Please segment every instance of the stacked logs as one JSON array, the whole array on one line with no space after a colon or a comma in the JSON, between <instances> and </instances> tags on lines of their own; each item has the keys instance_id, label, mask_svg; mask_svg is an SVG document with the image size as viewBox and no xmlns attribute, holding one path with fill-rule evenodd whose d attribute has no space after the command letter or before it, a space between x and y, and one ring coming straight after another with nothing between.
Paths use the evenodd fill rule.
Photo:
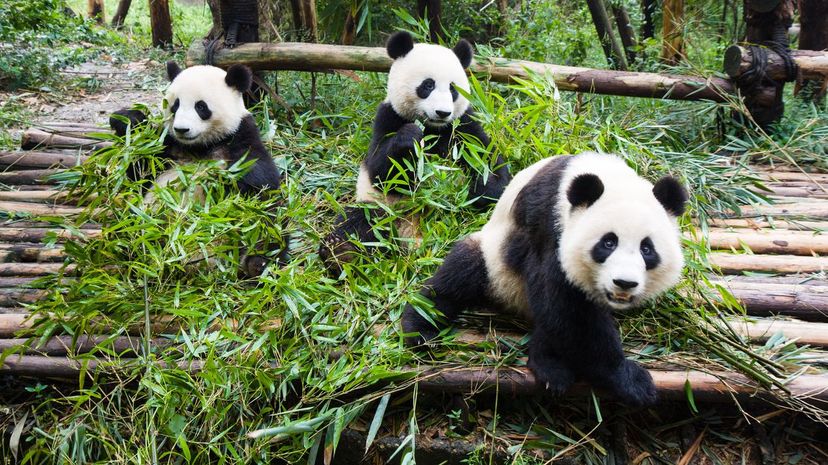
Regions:
<instances>
[{"instance_id":1,"label":"stacked logs","mask_svg":"<svg viewBox=\"0 0 828 465\"><path fill-rule=\"evenodd\" d=\"M775 205L745 207L736 212L726 212L708 226L707 240L713 252L709 260L726 275L710 279L714 288L726 290L744 305L748 314L759 317L776 316L794 317L799 320L758 318L748 321L734 319L729 322L735 332L760 344L781 331L787 338L819 348L828 348L828 280L812 278L814 273L822 273L828 265L828 239L817 231L828 230L828 175L759 169ZM70 280L74 270L61 244L65 240L97 237L101 232L100 225L86 225L74 232L38 222L9 219L0 224L0 349L18 352L6 358L1 371L42 378L76 379L83 373L108 373L139 362L144 341L143 327L129 328L126 336L84 335L75 338L63 335L34 343L25 337L36 320L24 306L44 297L45 291L31 287L35 278L61 271ZM53 125L24 132L25 151L0 152L0 164L7 189L0 191L0 209L12 217L23 214L74 215L81 210L49 180L50 175L85 161L91 148L106 146L93 137L101 129L89 126ZM489 368L434 369L421 372L421 389L448 392L467 392L499 386L500 392L535 393L535 382L529 370L511 367L498 370ZM651 370L664 399L683 397L687 380L699 399L730 401L730 394L751 396L758 392L755 384L733 373L713 374L682 370ZM824 375L803 375L788 386L795 395L811 395L814 402L828 402L828 378ZM152 323L150 345L160 347L171 343L160 335L177 333L180 328L170 318L156 318ZM92 351L122 354L117 362L76 360L75 355ZM828 364L828 353L814 349L807 358L814 366ZM457 336L460 340L479 341L484 336L465 330ZM756 277L739 276L747 271L788 275ZM179 367L196 373L202 366L196 362ZM57 245L46 247L44 239L57 239ZM108 329L103 324L99 330L103 334ZM689 237L701 237L697 230Z\"/></svg>"}]
</instances>

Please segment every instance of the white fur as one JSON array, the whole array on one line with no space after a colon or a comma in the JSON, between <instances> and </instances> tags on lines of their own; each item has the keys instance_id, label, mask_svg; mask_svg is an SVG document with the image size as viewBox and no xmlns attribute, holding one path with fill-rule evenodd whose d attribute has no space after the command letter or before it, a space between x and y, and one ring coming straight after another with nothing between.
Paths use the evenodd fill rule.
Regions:
<instances>
[{"instance_id":1,"label":"white fur","mask_svg":"<svg viewBox=\"0 0 828 465\"><path fill-rule=\"evenodd\" d=\"M225 83L226 72L218 67L198 65L190 67L181 71L170 84L165 94L166 106L165 111L168 133L183 145L207 144L216 142L236 132L243 118L248 115L241 92ZM195 109L195 104L199 101L205 101L212 113L210 119L202 120ZM175 132L174 127L190 129L186 134L180 135ZM179 104L177 112L173 115L170 110L178 98Z\"/></svg>"},{"instance_id":2,"label":"white fur","mask_svg":"<svg viewBox=\"0 0 828 465\"><path fill-rule=\"evenodd\" d=\"M372 184L370 175L365 165L361 163L357 183L356 201L361 202L380 203L392 205L402 199L401 195L390 193L386 195ZM419 246L422 241L419 226L420 215L415 213L406 217L398 218L395 222L398 238L411 241L415 247Z\"/></svg>"},{"instance_id":3,"label":"white fur","mask_svg":"<svg viewBox=\"0 0 828 465\"><path fill-rule=\"evenodd\" d=\"M451 98L450 85L468 92L469 86L467 75L458 58L451 49L442 46L430 44L415 44L412 50L405 55L395 60L389 71L386 101L391 103L394 110L401 116L409 120L419 120L431 126L441 126L449 123L466 112L470 102L460 94L455 102ZM435 88L426 99L421 99L417 94L416 89L427 77L435 80ZM436 111L451 112L450 116L444 119L437 116Z\"/></svg>"},{"instance_id":4,"label":"white fur","mask_svg":"<svg viewBox=\"0 0 828 465\"><path fill-rule=\"evenodd\" d=\"M561 228L559 251L562 269L570 283L583 290L595 302L619 309L631 307L668 289L678 282L683 265L678 226L675 218L668 214L652 193L653 184L639 177L621 158L614 155L584 153L571 158L563 173L555 211L551 212ZM504 248L515 228L512 210L517 194L554 158L546 158L517 173L500 198L488 223L469 238L478 242L484 257L490 281L490 291L507 308L528 314L528 304L522 279L508 268L504 261ZM588 208L572 209L566 195L569 185L576 176L586 173L596 174L604 185L604 192L598 200ZM603 264L596 263L590 255L593 247L606 232L614 232L619 238L618 247ZM660 264L653 270L647 270L639 249L641 241L649 236L660 258ZM640 286L628 291L620 289L613 282L614 278L638 282ZM623 303L607 299L607 291L615 297L629 298L629 302Z\"/></svg>"}]
</instances>

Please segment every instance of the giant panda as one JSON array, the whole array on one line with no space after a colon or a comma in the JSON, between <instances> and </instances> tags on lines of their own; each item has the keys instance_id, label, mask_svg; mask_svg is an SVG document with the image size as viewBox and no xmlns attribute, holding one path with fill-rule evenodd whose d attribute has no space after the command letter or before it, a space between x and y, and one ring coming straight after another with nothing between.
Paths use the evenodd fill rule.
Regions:
<instances>
[{"instance_id":1,"label":"giant panda","mask_svg":"<svg viewBox=\"0 0 828 465\"><path fill-rule=\"evenodd\" d=\"M264 145L254 119L245 107L243 95L252 85L252 71L245 65L231 65L227 71L213 66L193 66L183 70L175 62L171 61L165 66L170 83L164 95L164 110L166 133L163 143L164 148L158 157L169 161L169 169L156 176L145 197L145 203L154 202L153 191L157 186L164 186L178 177L177 165L205 160L216 160L228 168L242 159L255 160L252 166L237 182L238 191L247 195L262 195L280 188L282 176L271 155ZM142 111L131 109L123 109L115 112L110 118L110 125L117 136L124 136L130 126L134 127L145 122L148 118ZM260 274L267 262L259 255L250 255L244 259L243 270L249 277ZM129 167L128 176L133 180L147 179L149 174L144 162L140 160ZM287 237L268 247L278 251L278 261L287 259Z\"/></svg>"},{"instance_id":2,"label":"giant panda","mask_svg":"<svg viewBox=\"0 0 828 465\"><path fill-rule=\"evenodd\" d=\"M597 387L607 389L631 405L651 405L656 399L656 391L648 371L624 356L613 312L630 309L668 290L679 281L684 262L677 219L684 211L688 193L674 177L663 177L654 185L637 175L619 156L589 152L577 155L548 157L519 172L509 184L484 227L455 245L433 277L426 282L421 294L432 301L447 323L453 322L461 310L479 308L495 309L531 322L534 330L528 347L529 365L539 384L557 395L563 393L576 378L583 378ZM433 326L411 303L403 310L402 325L407 344L416 347L436 337L441 328Z\"/></svg>"},{"instance_id":3,"label":"giant panda","mask_svg":"<svg viewBox=\"0 0 828 465\"><path fill-rule=\"evenodd\" d=\"M453 49L433 44L415 43L410 33L402 31L392 35L386 43L387 53L393 60L388 76L386 99L379 105L373 123L372 138L367 155L360 165L356 189L356 202L394 204L406 195L398 189L383 189L383 184L398 177L400 172L395 164L404 168L416 165L415 146L424 145L427 152L446 158L452 147L466 136L476 138L484 147L490 145L490 139L480 124L473 117L474 113L469 102L457 89L469 92L469 82L465 71L472 63L473 49L468 41L460 40ZM375 241L376 232L372 228L368 210L362 207L350 207L338 218L335 230L323 240L319 253L330 271L338 273L340 269L339 261L348 261L356 247L348 241L351 236L363 243ZM498 155L491 172L486 178L464 163L471 178L468 196L474 208L483 209L497 201L510 179L510 173L502 157ZM409 238L415 234L417 218L401 221L398 226L400 236ZM415 174L407 169L405 174L411 187L417 182Z\"/></svg>"}]
</instances>

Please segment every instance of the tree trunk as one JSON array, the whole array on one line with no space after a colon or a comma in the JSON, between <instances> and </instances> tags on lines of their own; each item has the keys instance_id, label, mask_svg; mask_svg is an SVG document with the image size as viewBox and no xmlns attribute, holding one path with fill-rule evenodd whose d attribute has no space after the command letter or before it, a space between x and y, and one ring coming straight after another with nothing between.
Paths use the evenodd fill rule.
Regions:
<instances>
[{"instance_id":1,"label":"tree trunk","mask_svg":"<svg viewBox=\"0 0 828 465\"><path fill-rule=\"evenodd\" d=\"M437 44L442 36L442 31L441 14L442 16L441 0L418 0L417 5L417 10L418 18L422 19L427 18L429 26L430 41Z\"/></svg>"},{"instance_id":2,"label":"tree trunk","mask_svg":"<svg viewBox=\"0 0 828 465\"><path fill-rule=\"evenodd\" d=\"M683 35L684 29L684 0L664 0L662 8L662 17L663 21L662 38L663 42L661 56L661 61L670 65L675 65L684 60L684 39Z\"/></svg>"},{"instance_id":3,"label":"tree trunk","mask_svg":"<svg viewBox=\"0 0 828 465\"><path fill-rule=\"evenodd\" d=\"M527 69L542 75L549 74L561 90L617 95L676 99L681 100L701 100L724 101L726 95L735 92L729 80L713 77L708 78L650 73L611 71L498 58L477 60L471 71L481 73L491 80L499 82L512 82L514 77L529 79ZM216 66L227 67L236 62L261 70L327 71L334 69L387 72L392 62L384 48L296 43L283 43L277 44L258 43L241 45L233 49L220 49L213 55ZM200 41L193 44L187 54L186 60L188 65L203 63L205 52L204 45Z\"/></svg>"},{"instance_id":4,"label":"tree trunk","mask_svg":"<svg viewBox=\"0 0 828 465\"><path fill-rule=\"evenodd\" d=\"M352 9L349 9L344 21L342 34L341 39L341 43L344 45L353 45L355 40L356 26L356 22L354 12Z\"/></svg>"},{"instance_id":5,"label":"tree trunk","mask_svg":"<svg viewBox=\"0 0 828 465\"><path fill-rule=\"evenodd\" d=\"M799 50L828 50L828 0L799 0L800 17ZM828 74L821 79L805 80L797 91L801 98L820 104L824 102L828 83Z\"/></svg>"},{"instance_id":6,"label":"tree trunk","mask_svg":"<svg viewBox=\"0 0 828 465\"><path fill-rule=\"evenodd\" d=\"M131 5L132 0L120 0L118 6L114 15L112 19L112 27L116 29L120 29L122 27Z\"/></svg>"},{"instance_id":7,"label":"tree trunk","mask_svg":"<svg viewBox=\"0 0 828 465\"><path fill-rule=\"evenodd\" d=\"M318 42L318 24L316 4L315 0L302 0L302 5L304 25L305 33L308 41L313 43Z\"/></svg>"},{"instance_id":8,"label":"tree trunk","mask_svg":"<svg viewBox=\"0 0 828 465\"><path fill-rule=\"evenodd\" d=\"M586 0L589 8L596 30L598 36L609 65L611 69L627 70L627 64L623 54L619 45L613 34L609 18L603 0Z\"/></svg>"},{"instance_id":9,"label":"tree trunk","mask_svg":"<svg viewBox=\"0 0 828 465\"><path fill-rule=\"evenodd\" d=\"M212 26L205 38L210 40L214 40L219 38L223 31L221 19L221 14L219 0L206 0L206 2L210 11L212 20Z\"/></svg>"},{"instance_id":10,"label":"tree trunk","mask_svg":"<svg viewBox=\"0 0 828 465\"><path fill-rule=\"evenodd\" d=\"M657 4L656 0L642 0L641 4L643 19L641 31L642 41L654 38L654 33L655 29L653 17L657 8Z\"/></svg>"},{"instance_id":11,"label":"tree trunk","mask_svg":"<svg viewBox=\"0 0 828 465\"><path fill-rule=\"evenodd\" d=\"M613 14L615 18L617 29L623 45L628 63L631 64L635 62L636 58L636 53L637 43L633 26L629 16L623 5L619 4L612 5Z\"/></svg>"},{"instance_id":12,"label":"tree trunk","mask_svg":"<svg viewBox=\"0 0 828 465\"><path fill-rule=\"evenodd\" d=\"M91 19L95 19L97 23L103 25L105 21L104 0L87 0L88 12L88 17Z\"/></svg>"},{"instance_id":13,"label":"tree trunk","mask_svg":"<svg viewBox=\"0 0 828 465\"><path fill-rule=\"evenodd\" d=\"M168 0L149 0L150 19L152 36L152 45L156 47L166 47L172 45L173 38L170 12Z\"/></svg>"}]
</instances>

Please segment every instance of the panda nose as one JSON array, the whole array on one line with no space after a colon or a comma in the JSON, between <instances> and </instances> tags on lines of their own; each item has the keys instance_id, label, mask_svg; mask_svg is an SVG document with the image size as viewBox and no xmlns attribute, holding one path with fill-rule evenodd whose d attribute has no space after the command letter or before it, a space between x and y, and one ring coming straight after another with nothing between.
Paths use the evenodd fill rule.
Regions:
<instances>
[{"instance_id":1,"label":"panda nose","mask_svg":"<svg viewBox=\"0 0 828 465\"><path fill-rule=\"evenodd\" d=\"M620 279L614 279L613 282L616 286L620 287L621 289L628 290L632 289L638 286L638 283L633 281L628 281Z\"/></svg>"},{"instance_id":2,"label":"panda nose","mask_svg":"<svg viewBox=\"0 0 828 465\"><path fill-rule=\"evenodd\" d=\"M435 112L440 118L444 118L444 119L450 116L451 114L451 112L450 111L446 111L436 110Z\"/></svg>"},{"instance_id":3,"label":"panda nose","mask_svg":"<svg viewBox=\"0 0 828 465\"><path fill-rule=\"evenodd\" d=\"M189 133L189 128L186 128L174 127L175 132L179 134L186 134L188 131Z\"/></svg>"}]
</instances>

